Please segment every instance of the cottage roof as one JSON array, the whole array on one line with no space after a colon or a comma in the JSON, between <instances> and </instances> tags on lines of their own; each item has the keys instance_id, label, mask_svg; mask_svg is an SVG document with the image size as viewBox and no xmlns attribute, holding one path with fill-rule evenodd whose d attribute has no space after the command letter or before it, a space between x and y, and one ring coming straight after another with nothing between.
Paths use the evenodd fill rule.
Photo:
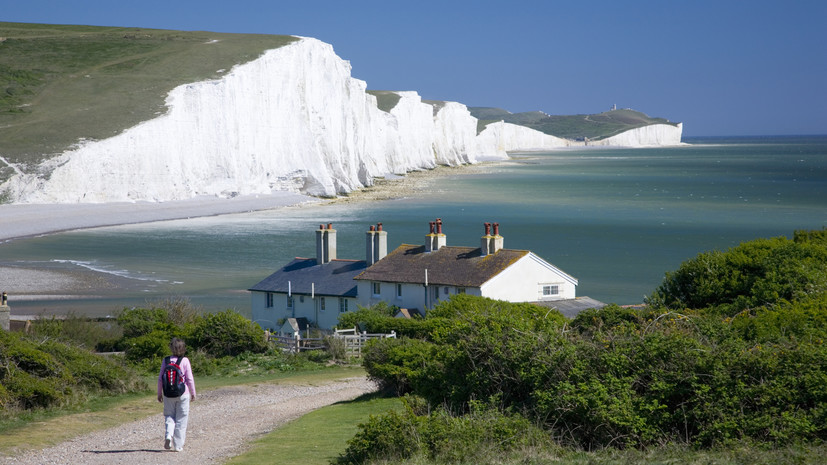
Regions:
<instances>
[{"instance_id":1,"label":"cottage roof","mask_svg":"<svg viewBox=\"0 0 827 465\"><path fill-rule=\"evenodd\" d=\"M271 292L287 294L289 289L292 294L303 295L310 295L313 288L316 295L344 297L356 297L357 291L354 277L366 268L366 262L355 260L341 260L337 259L321 265L317 265L317 260L313 258L296 258L285 266L249 289L251 291Z\"/></svg>"},{"instance_id":2,"label":"cottage roof","mask_svg":"<svg viewBox=\"0 0 827 465\"><path fill-rule=\"evenodd\" d=\"M605 307L607 304L587 296L583 296L572 299L568 299L551 301L535 301L534 304L548 308L553 308L559 311L568 318L574 318L582 311L588 309L599 309Z\"/></svg>"},{"instance_id":3,"label":"cottage roof","mask_svg":"<svg viewBox=\"0 0 827 465\"><path fill-rule=\"evenodd\" d=\"M444 246L435 251L426 252L424 245L403 244L381 260L358 275L354 279L386 282L407 283L424 283L426 268L428 272L428 284L465 287L479 287L523 257L531 253L523 250L502 249L493 254L482 256L480 248L451 246Z\"/></svg>"}]
</instances>

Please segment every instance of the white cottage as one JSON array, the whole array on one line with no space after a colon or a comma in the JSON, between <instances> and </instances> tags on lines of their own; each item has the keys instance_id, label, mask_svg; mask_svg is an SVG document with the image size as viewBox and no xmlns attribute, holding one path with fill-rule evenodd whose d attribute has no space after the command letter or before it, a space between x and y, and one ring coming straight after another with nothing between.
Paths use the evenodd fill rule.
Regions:
<instances>
[{"instance_id":1,"label":"white cottage","mask_svg":"<svg viewBox=\"0 0 827 465\"><path fill-rule=\"evenodd\" d=\"M320 226L316 233L317 258L296 258L282 268L249 289L251 293L252 320L265 329L278 330L288 318L305 318L320 328L332 328L337 325L340 313L356 310L356 283L353 278L366 269L366 262L361 260L342 260L336 258L336 231L330 224Z\"/></svg>"},{"instance_id":2,"label":"white cottage","mask_svg":"<svg viewBox=\"0 0 827 465\"><path fill-rule=\"evenodd\" d=\"M442 231L442 221L438 219L430 224L430 233L426 235L424 246L403 244L356 276L357 286L357 300L360 306L369 306L383 301L402 308L426 310L455 294L464 293L512 302L536 302L575 299L578 280L529 251L503 248L504 239L499 233L499 223L485 223L485 232L478 248L448 246L446 236Z\"/></svg>"},{"instance_id":3,"label":"white cottage","mask_svg":"<svg viewBox=\"0 0 827 465\"><path fill-rule=\"evenodd\" d=\"M250 289L253 320L264 328L278 330L288 318L304 318L319 328L330 329L337 325L340 313L357 310L357 305L368 307L383 301L405 310L410 314L422 314L451 295L464 293L512 302L532 302L551 307L566 303L574 314L582 308L600 307L602 303L586 298L576 299L576 279L528 250L503 249L504 238L499 234L499 223L485 223L485 232L478 247L464 247L448 246L441 219L431 222L424 245L402 244L391 253L387 253L387 233L380 222L366 233L366 260L344 260L336 258L336 233L331 224L320 226L316 233L317 258L297 258Z\"/></svg>"}]
</instances>

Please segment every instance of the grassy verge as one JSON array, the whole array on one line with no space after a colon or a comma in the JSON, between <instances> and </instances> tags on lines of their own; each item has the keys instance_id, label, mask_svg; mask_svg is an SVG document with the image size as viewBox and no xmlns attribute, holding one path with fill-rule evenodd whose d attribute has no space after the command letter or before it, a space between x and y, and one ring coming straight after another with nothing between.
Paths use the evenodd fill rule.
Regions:
<instances>
[{"instance_id":1,"label":"grassy verge","mask_svg":"<svg viewBox=\"0 0 827 465\"><path fill-rule=\"evenodd\" d=\"M384 398L376 394L369 394L353 401L343 402L314 411L255 441L249 451L226 462L235 465L249 465L266 464L270 465L293 464L299 457L302 465L329 464L339 456L346 448L346 442L356 434L358 424L367 420L370 415L402 408L399 398Z\"/></svg>"},{"instance_id":2,"label":"grassy verge","mask_svg":"<svg viewBox=\"0 0 827 465\"><path fill-rule=\"evenodd\" d=\"M62 409L34 412L13 420L0 423L0 456L15 454L25 450L35 450L44 448L81 435L105 429L158 414L160 410L153 389L144 393L96 399L72 410ZM255 383L270 383L312 385L323 384L340 379L365 375L364 371L358 367L337 367L328 369L303 372L279 373L259 375L225 376L205 376L196 379L198 390L202 392L225 386ZM155 386L155 377L147 377L150 386Z\"/></svg>"}]
</instances>

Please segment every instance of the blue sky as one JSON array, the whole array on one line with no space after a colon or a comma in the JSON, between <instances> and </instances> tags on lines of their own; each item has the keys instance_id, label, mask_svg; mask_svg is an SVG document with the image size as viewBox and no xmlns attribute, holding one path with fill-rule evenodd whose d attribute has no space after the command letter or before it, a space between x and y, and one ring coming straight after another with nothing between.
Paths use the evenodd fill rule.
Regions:
<instances>
[{"instance_id":1,"label":"blue sky","mask_svg":"<svg viewBox=\"0 0 827 465\"><path fill-rule=\"evenodd\" d=\"M684 136L731 135L827 134L827 0L749 1L539 1L373 1L267 0L203 1L7 0L0 11L1 21L64 24L77 24L312 36L332 44L338 55L352 62L354 76L367 81L370 90L416 90L426 99L459 101L469 106L495 106L514 112L540 110L552 114L598 113L615 104L684 123Z\"/></svg>"}]
</instances>

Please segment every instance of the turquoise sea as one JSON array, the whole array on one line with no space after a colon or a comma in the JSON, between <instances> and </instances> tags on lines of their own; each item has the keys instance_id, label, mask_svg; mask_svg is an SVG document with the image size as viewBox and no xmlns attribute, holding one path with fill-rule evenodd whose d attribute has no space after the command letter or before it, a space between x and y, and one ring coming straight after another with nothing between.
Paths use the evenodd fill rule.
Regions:
<instances>
[{"instance_id":1,"label":"turquoise sea","mask_svg":"<svg viewBox=\"0 0 827 465\"><path fill-rule=\"evenodd\" d=\"M638 304L659 284L665 274L700 252L725 249L758 237L792 236L794 230L827 228L827 136L800 137L698 138L685 140L689 145L671 148L565 150L546 153L515 153L510 160L479 173L437 178L429 192L399 200L334 204L61 233L0 244L0 264L32 265L47 269L93 269L117 280L118 288L78 300L42 299L14 303L13 313L67 312L100 315L171 296L186 297L209 311L232 308L249 315L249 295L245 290L295 256L315 257L315 229L322 223L332 223L337 231L339 258L364 259L364 234L370 225L381 221L388 232L389 250L402 243L422 243L430 220L442 218L449 245L478 246L484 222L498 222L507 248L530 250L579 279L578 295L621 304Z\"/></svg>"}]
</instances>

